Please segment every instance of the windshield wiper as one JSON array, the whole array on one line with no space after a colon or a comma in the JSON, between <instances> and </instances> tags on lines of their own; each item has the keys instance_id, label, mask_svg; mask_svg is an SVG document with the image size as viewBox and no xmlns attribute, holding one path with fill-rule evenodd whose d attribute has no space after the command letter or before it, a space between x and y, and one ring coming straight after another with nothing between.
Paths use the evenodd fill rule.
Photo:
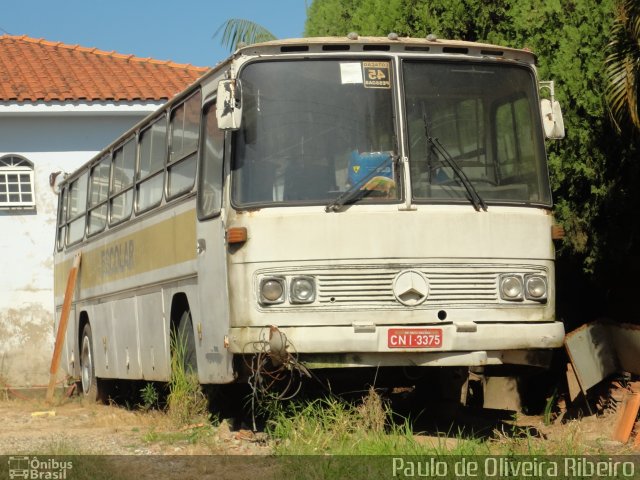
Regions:
<instances>
[{"instance_id":1,"label":"windshield wiper","mask_svg":"<svg viewBox=\"0 0 640 480\"><path fill-rule=\"evenodd\" d=\"M437 138L427 136L428 140L451 168L452 170L458 177L465 188L476 211L480 211L480 209L487 212L487 206L486 204L464 172Z\"/></svg>"},{"instance_id":2,"label":"windshield wiper","mask_svg":"<svg viewBox=\"0 0 640 480\"><path fill-rule=\"evenodd\" d=\"M359 181L351 186L332 201L332 202L325 206L325 212L336 212L342 208L345 204L353 201L358 197L362 195L363 196L371 191L368 190L361 190L361 188L379 172L388 165L389 161L395 163L398 157L397 155L391 155L390 158L386 158L370 172Z\"/></svg>"},{"instance_id":3,"label":"windshield wiper","mask_svg":"<svg viewBox=\"0 0 640 480\"><path fill-rule=\"evenodd\" d=\"M438 138L432 137L429 134L426 113L423 112L423 118L426 138L433 147L436 152L440 155L458 178L467 191L470 200L475 210L478 211L482 210L487 212L487 205L479 194L477 190L473 185L464 172L441 143Z\"/></svg>"}]
</instances>

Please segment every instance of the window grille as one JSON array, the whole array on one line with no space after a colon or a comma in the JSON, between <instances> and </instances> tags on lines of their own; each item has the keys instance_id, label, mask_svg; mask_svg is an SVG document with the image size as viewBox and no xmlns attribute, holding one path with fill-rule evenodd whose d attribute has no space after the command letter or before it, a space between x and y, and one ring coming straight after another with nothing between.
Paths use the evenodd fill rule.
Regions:
<instances>
[{"instance_id":1,"label":"window grille","mask_svg":"<svg viewBox=\"0 0 640 480\"><path fill-rule=\"evenodd\" d=\"M17 207L35 207L34 181L34 170L33 163L23 157L16 155L6 155L0 158L0 208Z\"/></svg>"}]
</instances>

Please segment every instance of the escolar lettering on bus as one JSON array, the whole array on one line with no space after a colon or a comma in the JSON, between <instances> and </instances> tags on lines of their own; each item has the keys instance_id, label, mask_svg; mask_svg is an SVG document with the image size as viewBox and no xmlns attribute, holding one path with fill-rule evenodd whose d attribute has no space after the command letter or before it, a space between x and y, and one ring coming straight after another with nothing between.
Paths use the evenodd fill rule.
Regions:
<instances>
[{"instance_id":1,"label":"escolar lettering on bus","mask_svg":"<svg viewBox=\"0 0 640 480\"><path fill-rule=\"evenodd\" d=\"M133 269L134 265L134 240L129 240L118 244L114 245L107 248L101 252L102 276L108 276L115 275Z\"/></svg>"}]
</instances>

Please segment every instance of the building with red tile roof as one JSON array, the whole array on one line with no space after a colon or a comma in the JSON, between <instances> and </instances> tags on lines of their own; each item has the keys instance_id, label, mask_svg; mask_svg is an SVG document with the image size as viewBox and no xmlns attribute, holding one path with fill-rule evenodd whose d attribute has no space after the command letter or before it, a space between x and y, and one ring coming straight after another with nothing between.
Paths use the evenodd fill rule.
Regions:
<instances>
[{"instance_id":1,"label":"building with red tile roof","mask_svg":"<svg viewBox=\"0 0 640 480\"><path fill-rule=\"evenodd\" d=\"M58 197L50 186L50 175L55 172L70 172L83 164L116 138L199 78L208 68L146 58L21 36L1 35L0 40L0 232L0 244L3 254L0 259L0 375L11 385L21 387L47 383L53 343L53 280L52 261Z\"/></svg>"},{"instance_id":2,"label":"building with red tile roof","mask_svg":"<svg viewBox=\"0 0 640 480\"><path fill-rule=\"evenodd\" d=\"M201 76L208 68L127 55L90 48L22 36L1 35L0 40L0 102L58 102L79 101L94 102L98 101L127 102L151 100L167 100Z\"/></svg>"}]
</instances>

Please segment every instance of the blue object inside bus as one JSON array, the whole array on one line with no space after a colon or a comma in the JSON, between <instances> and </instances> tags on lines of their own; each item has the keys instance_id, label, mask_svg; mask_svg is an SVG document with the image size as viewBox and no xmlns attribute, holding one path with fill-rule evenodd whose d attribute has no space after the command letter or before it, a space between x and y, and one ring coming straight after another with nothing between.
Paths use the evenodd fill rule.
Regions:
<instances>
[{"instance_id":1,"label":"blue object inside bus","mask_svg":"<svg viewBox=\"0 0 640 480\"><path fill-rule=\"evenodd\" d=\"M392 157L390 152L359 152L355 149L351 154L348 169L348 180L350 185L355 185L370 175L378 167L378 171L374 176L378 176L393 179Z\"/></svg>"}]
</instances>

